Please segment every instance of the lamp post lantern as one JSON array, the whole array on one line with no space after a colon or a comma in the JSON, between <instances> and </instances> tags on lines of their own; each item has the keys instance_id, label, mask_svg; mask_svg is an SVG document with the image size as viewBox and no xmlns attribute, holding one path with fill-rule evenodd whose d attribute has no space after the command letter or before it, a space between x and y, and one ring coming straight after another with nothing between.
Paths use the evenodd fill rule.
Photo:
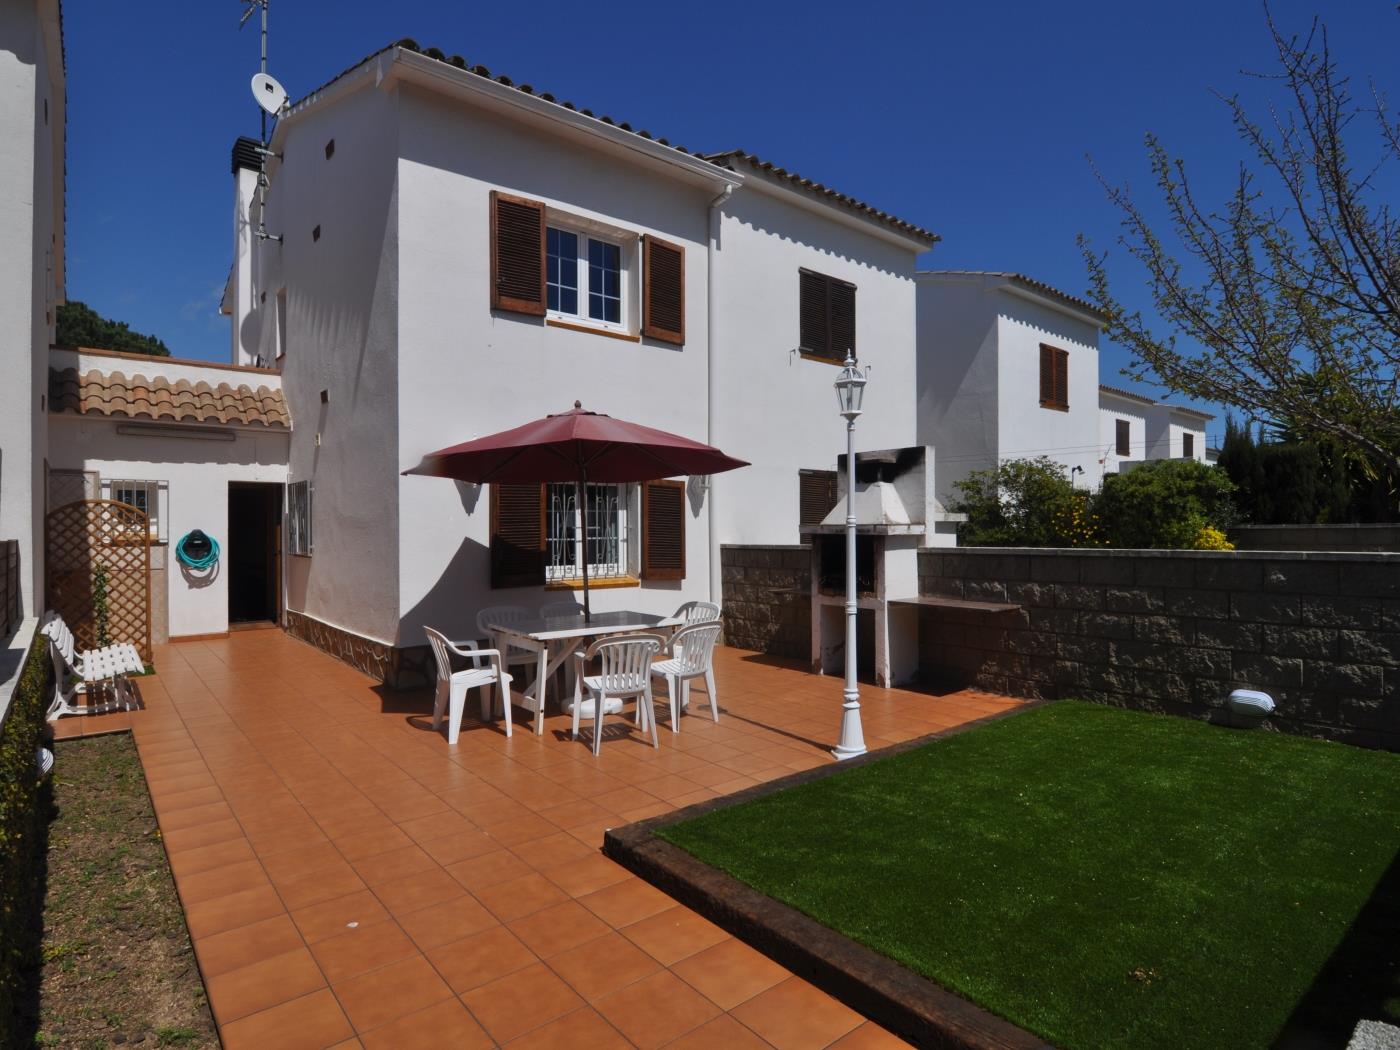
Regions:
<instances>
[{"instance_id":1,"label":"lamp post lantern","mask_svg":"<svg viewBox=\"0 0 1400 1050\"><path fill-rule=\"evenodd\" d=\"M857 674L857 543L856 539L854 433L855 420L861 414L863 394L867 382L868 368L864 375L858 368L853 352L848 349L843 368L834 385L838 398L840 415L846 420L847 429L846 556L846 598L845 675L843 711L839 741L832 753L838 761L853 758L866 752L861 720Z\"/></svg>"}]
</instances>

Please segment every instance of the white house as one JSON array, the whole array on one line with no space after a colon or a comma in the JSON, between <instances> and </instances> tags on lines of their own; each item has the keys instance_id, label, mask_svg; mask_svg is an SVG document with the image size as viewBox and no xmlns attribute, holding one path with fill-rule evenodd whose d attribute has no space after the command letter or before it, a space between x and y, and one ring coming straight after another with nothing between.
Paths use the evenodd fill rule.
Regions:
<instances>
[{"instance_id":1,"label":"white house","mask_svg":"<svg viewBox=\"0 0 1400 1050\"><path fill-rule=\"evenodd\" d=\"M946 504L954 497L953 484L971 473L1011 459L1047 456L1062 464L1077 486L1095 487L1099 480L1099 333L1106 319L1092 304L1023 275L999 272L921 271L917 274L917 442L936 449L938 496Z\"/></svg>"},{"instance_id":2,"label":"white house","mask_svg":"<svg viewBox=\"0 0 1400 1050\"><path fill-rule=\"evenodd\" d=\"M1214 416L1188 407L1164 403L1124 389L1103 385L1099 387L1100 405L1100 476L1119 472L1141 462L1158 459L1194 459L1200 462L1211 462L1206 439L1206 425Z\"/></svg>"},{"instance_id":3,"label":"white house","mask_svg":"<svg viewBox=\"0 0 1400 1050\"><path fill-rule=\"evenodd\" d=\"M62 33L58 0L17 0L0 5L0 157L0 363L0 541L16 543L22 615L33 616L42 604L43 578L44 466L47 454L46 408L48 349L53 337L56 308L64 299L64 142L66 87ZM8 610L0 610L0 624L9 622Z\"/></svg>"},{"instance_id":4,"label":"white house","mask_svg":"<svg viewBox=\"0 0 1400 1050\"><path fill-rule=\"evenodd\" d=\"M224 301L231 318L233 360L276 367L293 424L288 455L289 515L304 543L289 546L285 569L287 622L294 632L339 652L370 652L391 678L404 649L421 646L424 623L470 635L481 607L570 597L585 553L571 487L472 486L401 474L431 450L527 421L574 404L704 440L754 464L744 470L675 487L590 487L588 553L597 607L669 612L686 599L718 597L720 543L797 543L803 510L831 488L843 434L831 385L847 346L876 367L861 428L861 447L908 446L915 433L915 257L934 243L933 234L741 152L703 156L407 41L374 54L283 112L269 145L265 202L258 191L256 143L235 146L236 255ZM682 553L659 568L649 541Z\"/></svg>"}]
</instances>

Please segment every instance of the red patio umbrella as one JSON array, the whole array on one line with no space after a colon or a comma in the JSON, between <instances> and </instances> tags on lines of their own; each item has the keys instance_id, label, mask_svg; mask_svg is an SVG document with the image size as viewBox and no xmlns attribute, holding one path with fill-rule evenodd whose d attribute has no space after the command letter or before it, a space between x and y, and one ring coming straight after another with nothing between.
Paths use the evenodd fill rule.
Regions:
<instances>
[{"instance_id":1,"label":"red patio umbrella","mask_svg":"<svg viewBox=\"0 0 1400 1050\"><path fill-rule=\"evenodd\" d=\"M714 447L671 433L587 411L576 401L573 410L547 416L525 425L429 453L416 466L402 473L446 478L473 483L528 483L575 482L579 508L585 508L584 487L587 483L610 484L645 481L684 475L708 475L747 466L747 462L729 456ZM585 616L590 615L588 581L587 533L582 567Z\"/></svg>"}]
</instances>

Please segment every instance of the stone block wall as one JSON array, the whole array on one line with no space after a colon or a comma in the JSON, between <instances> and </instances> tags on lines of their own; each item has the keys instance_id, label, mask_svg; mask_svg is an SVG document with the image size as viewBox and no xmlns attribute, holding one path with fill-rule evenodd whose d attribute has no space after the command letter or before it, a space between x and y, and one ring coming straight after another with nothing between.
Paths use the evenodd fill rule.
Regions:
<instances>
[{"instance_id":1,"label":"stone block wall","mask_svg":"<svg viewBox=\"0 0 1400 1050\"><path fill-rule=\"evenodd\" d=\"M920 628L921 668L926 674L1016 696L1039 698L1077 698L1226 722L1225 698L1234 687L1253 687L1270 693L1279 707L1267 724L1278 729L1400 751L1400 554L1044 550L969 548L950 552L924 551L919 558L921 594L1018 603L1020 611L995 614L924 608Z\"/></svg>"},{"instance_id":2,"label":"stone block wall","mask_svg":"<svg viewBox=\"0 0 1400 1050\"><path fill-rule=\"evenodd\" d=\"M810 658L811 638L810 585L811 549L804 545L722 545L721 565L725 644L805 661Z\"/></svg>"},{"instance_id":3,"label":"stone block wall","mask_svg":"<svg viewBox=\"0 0 1400 1050\"><path fill-rule=\"evenodd\" d=\"M1400 552L1400 524L1334 524L1330 525L1241 525L1230 530L1230 537L1239 550L1270 551L1318 551L1322 552L1355 551Z\"/></svg>"}]
</instances>

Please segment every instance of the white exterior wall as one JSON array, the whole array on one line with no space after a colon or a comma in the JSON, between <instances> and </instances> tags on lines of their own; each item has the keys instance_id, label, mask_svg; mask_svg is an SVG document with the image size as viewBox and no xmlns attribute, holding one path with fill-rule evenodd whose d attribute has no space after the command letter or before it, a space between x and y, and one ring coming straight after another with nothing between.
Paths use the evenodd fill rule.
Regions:
<instances>
[{"instance_id":1,"label":"white exterior wall","mask_svg":"<svg viewBox=\"0 0 1400 1050\"><path fill-rule=\"evenodd\" d=\"M955 496L954 484L976 470L986 470L997 463L1000 445L997 353L999 329L993 295L967 282L917 279L917 443L935 447L935 492L946 508Z\"/></svg>"},{"instance_id":2,"label":"white exterior wall","mask_svg":"<svg viewBox=\"0 0 1400 1050\"><path fill-rule=\"evenodd\" d=\"M1157 404L1150 411L1148 426L1148 459L1183 458L1184 437L1187 433L1194 435L1193 459L1202 462L1206 461L1205 447L1206 443L1205 420L1192 414L1181 412L1168 405Z\"/></svg>"},{"instance_id":3,"label":"white exterior wall","mask_svg":"<svg viewBox=\"0 0 1400 1050\"><path fill-rule=\"evenodd\" d=\"M409 86L401 88L398 229L400 239L398 469L413 467L430 451L568 409L577 398L588 409L706 441L707 343L706 190L566 140ZM594 220L636 235L651 233L684 247L686 283L685 345L681 347L645 339L633 342L548 326L542 318L490 310L489 197L492 188L542 201L556 214ZM475 612L489 605L567 600L574 592L489 588L489 490L412 475L397 479L400 645L422 644L422 625L441 627L453 637L476 636ZM708 515L693 486L686 521L686 578L682 581L642 581L639 586L592 590L592 608L669 613L685 600L709 598ZM640 523L633 515L629 530L634 562L641 542Z\"/></svg>"},{"instance_id":4,"label":"white exterior wall","mask_svg":"<svg viewBox=\"0 0 1400 1050\"><path fill-rule=\"evenodd\" d=\"M235 317L243 319L248 323L231 325L230 363L245 366L254 365L257 360L260 326L255 315L258 286L254 272L254 262L260 255L254 240L254 217L258 172L241 168L234 173L234 205L235 255L231 276L233 296L231 306Z\"/></svg>"},{"instance_id":5,"label":"white exterior wall","mask_svg":"<svg viewBox=\"0 0 1400 1050\"><path fill-rule=\"evenodd\" d=\"M0 6L0 131L0 225L0 539L18 539L20 548L21 600L25 616L42 612L43 566L44 465L47 452L47 430L42 403L47 391L47 352L53 335L54 311L63 294L63 195L65 89L56 0L21 0Z\"/></svg>"},{"instance_id":6,"label":"white exterior wall","mask_svg":"<svg viewBox=\"0 0 1400 1050\"><path fill-rule=\"evenodd\" d=\"M1103 462L1099 470L1099 484L1103 476L1120 472L1123 463L1143 460L1147 457L1148 443L1148 418L1153 408L1143 403L1100 392L1100 450ZM1118 420L1128 420L1130 428L1128 457L1117 455L1116 424Z\"/></svg>"},{"instance_id":7,"label":"white exterior wall","mask_svg":"<svg viewBox=\"0 0 1400 1050\"><path fill-rule=\"evenodd\" d=\"M266 226L284 240L255 242L253 313L242 321L250 329L243 342L266 360L276 358L278 291L287 288L287 354L280 362L286 399L294 424L288 455L287 480L313 482L313 555L284 557L287 607L371 639L394 643L397 635L399 508L394 496L398 470L397 413L397 94L362 88L333 104L281 123L272 145L285 159L271 166ZM327 160L323 149L331 138L337 143L333 158Z\"/></svg>"},{"instance_id":8,"label":"white exterior wall","mask_svg":"<svg viewBox=\"0 0 1400 1050\"><path fill-rule=\"evenodd\" d=\"M714 422L711 443L754 465L712 479L718 542L728 544L790 544L799 542L799 469L835 469L838 456L845 454L846 436L833 384L841 366L799 357L799 269L806 268L856 285L856 349L862 366L873 366L855 431L857 451L903 447L915 444L915 291L913 277L917 246L893 244L874 230L846 225L833 209L812 210L796 202L789 191L760 184L761 175L751 174L723 208L715 266Z\"/></svg>"}]
</instances>

